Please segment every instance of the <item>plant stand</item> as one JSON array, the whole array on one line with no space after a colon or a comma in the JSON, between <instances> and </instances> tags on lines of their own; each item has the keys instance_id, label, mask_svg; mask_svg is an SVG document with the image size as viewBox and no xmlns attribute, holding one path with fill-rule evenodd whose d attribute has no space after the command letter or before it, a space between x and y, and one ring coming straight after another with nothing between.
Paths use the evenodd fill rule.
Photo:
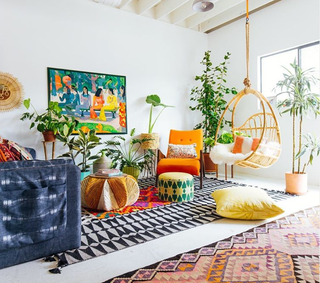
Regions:
<instances>
[{"instance_id":1,"label":"plant stand","mask_svg":"<svg viewBox=\"0 0 320 283\"><path fill-rule=\"evenodd\" d=\"M158 157L158 149L151 149L154 153L153 159L151 164L150 165L150 170L146 170L146 168L143 173L143 176L147 178L149 177L156 176L157 165Z\"/></svg>"},{"instance_id":2,"label":"plant stand","mask_svg":"<svg viewBox=\"0 0 320 283\"><path fill-rule=\"evenodd\" d=\"M44 149L45 159L46 160L48 160L47 155L47 149L46 144L48 143L52 143L52 159L54 159L55 151L55 141L42 141Z\"/></svg>"}]
</instances>

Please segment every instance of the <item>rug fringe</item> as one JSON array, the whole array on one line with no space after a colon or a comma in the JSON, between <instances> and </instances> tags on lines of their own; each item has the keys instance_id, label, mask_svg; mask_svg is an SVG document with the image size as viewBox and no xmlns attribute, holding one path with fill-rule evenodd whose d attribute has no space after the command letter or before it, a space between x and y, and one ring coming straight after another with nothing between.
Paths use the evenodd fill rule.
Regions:
<instances>
[{"instance_id":1,"label":"rug fringe","mask_svg":"<svg viewBox=\"0 0 320 283\"><path fill-rule=\"evenodd\" d=\"M61 268L53 268L55 269L50 269L49 272L53 274L61 274Z\"/></svg>"},{"instance_id":2,"label":"rug fringe","mask_svg":"<svg viewBox=\"0 0 320 283\"><path fill-rule=\"evenodd\" d=\"M45 262L50 262L57 261L56 268L50 269L49 272L53 274L61 274L62 268L67 266L69 265L66 260L61 258L59 255L55 254L56 255L48 256L45 258L44 259Z\"/></svg>"}]
</instances>

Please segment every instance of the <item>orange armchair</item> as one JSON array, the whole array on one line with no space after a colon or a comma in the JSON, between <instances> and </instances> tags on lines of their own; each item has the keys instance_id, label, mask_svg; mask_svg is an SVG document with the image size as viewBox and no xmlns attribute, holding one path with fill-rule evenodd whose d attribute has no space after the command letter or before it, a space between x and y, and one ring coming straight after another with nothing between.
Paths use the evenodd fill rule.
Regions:
<instances>
[{"instance_id":1,"label":"orange armchair","mask_svg":"<svg viewBox=\"0 0 320 283\"><path fill-rule=\"evenodd\" d=\"M158 183L158 176L163 173L170 172L184 172L189 174L194 175L200 176L200 188L202 188L202 181L204 174L204 168L202 151L203 147L203 133L201 128L197 130L184 131L174 130L170 130L169 140L169 144L184 145L196 144L196 149L197 157L193 158L160 158L165 156L159 152L158 156L158 160L156 176L156 186ZM169 151L166 155L168 156Z\"/></svg>"}]
</instances>

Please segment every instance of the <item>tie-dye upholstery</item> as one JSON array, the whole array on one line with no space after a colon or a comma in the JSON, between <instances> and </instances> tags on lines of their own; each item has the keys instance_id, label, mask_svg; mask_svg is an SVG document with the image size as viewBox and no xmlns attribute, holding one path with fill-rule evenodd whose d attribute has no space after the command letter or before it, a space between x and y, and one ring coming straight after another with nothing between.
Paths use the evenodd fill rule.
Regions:
<instances>
[{"instance_id":1,"label":"tie-dye upholstery","mask_svg":"<svg viewBox=\"0 0 320 283\"><path fill-rule=\"evenodd\" d=\"M5 162L0 164L0 268L20 263L53 254L59 252L78 247L80 244L80 173L78 167L72 164L71 160L56 159L47 161L38 160Z\"/></svg>"}]
</instances>

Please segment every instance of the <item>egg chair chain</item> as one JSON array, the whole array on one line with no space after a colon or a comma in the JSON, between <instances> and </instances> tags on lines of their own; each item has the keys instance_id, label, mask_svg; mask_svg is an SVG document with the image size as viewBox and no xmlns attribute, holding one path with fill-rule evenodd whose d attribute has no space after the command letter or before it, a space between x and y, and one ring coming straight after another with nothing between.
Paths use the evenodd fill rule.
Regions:
<instances>
[{"instance_id":1,"label":"egg chair chain","mask_svg":"<svg viewBox=\"0 0 320 283\"><path fill-rule=\"evenodd\" d=\"M246 0L246 69L247 73L246 77L243 82L245 86L245 89L250 89L251 85L251 83L249 77L249 26L250 28L249 19L249 0Z\"/></svg>"}]
</instances>

